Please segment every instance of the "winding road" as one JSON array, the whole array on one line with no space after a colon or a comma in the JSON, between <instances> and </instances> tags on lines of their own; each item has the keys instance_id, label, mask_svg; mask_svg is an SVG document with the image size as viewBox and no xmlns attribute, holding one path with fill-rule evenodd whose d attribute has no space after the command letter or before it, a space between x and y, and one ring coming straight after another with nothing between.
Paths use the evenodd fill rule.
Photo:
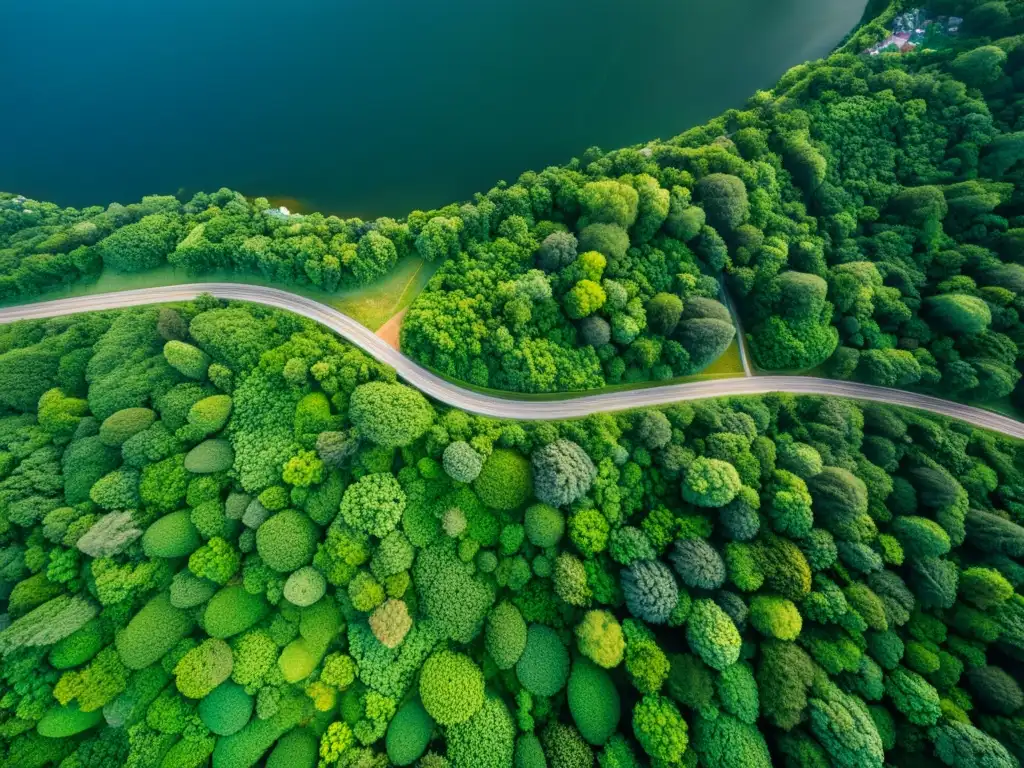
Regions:
<instances>
[{"instance_id":1,"label":"winding road","mask_svg":"<svg viewBox=\"0 0 1024 768\"><path fill-rule=\"evenodd\" d=\"M798 394L838 396L910 407L950 417L1024 440L1024 423L1003 415L927 395L859 383L800 376L773 375L709 380L592 394L569 395L556 399L519 399L465 389L433 373L401 354L356 320L317 301L274 288L242 284L211 282L123 291L33 303L0 309L0 323L151 304L191 300L203 292L222 299L249 301L293 312L326 326L379 361L392 366L402 379L432 398L470 412L503 419L546 420L580 417L594 413L663 405L681 401L736 395L755 395L779 392Z\"/></svg>"}]
</instances>

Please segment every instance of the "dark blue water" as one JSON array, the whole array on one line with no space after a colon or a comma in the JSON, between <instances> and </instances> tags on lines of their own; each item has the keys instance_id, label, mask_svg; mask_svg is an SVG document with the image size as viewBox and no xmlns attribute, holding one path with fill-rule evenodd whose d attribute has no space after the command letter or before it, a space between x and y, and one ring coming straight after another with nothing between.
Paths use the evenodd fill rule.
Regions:
<instances>
[{"instance_id":1,"label":"dark blue water","mask_svg":"<svg viewBox=\"0 0 1024 768\"><path fill-rule=\"evenodd\" d=\"M673 135L770 85L790 66L826 53L859 18L865 0L513 0L509 2L373 0L7 0L0 9L0 189L74 206L134 201L144 194L231 187L252 195L295 197L311 208L358 215L399 214L467 197L521 171L561 162L595 144L607 148Z\"/></svg>"}]
</instances>

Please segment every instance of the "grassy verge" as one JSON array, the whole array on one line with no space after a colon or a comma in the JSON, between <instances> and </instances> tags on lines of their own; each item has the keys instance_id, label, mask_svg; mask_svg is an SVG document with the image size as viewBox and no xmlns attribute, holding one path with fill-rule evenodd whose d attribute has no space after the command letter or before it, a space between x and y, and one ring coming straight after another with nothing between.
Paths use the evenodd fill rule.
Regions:
<instances>
[{"instance_id":1,"label":"grassy verge","mask_svg":"<svg viewBox=\"0 0 1024 768\"><path fill-rule=\"evenodd\" d=\"M393 270L380 280L365 286L330 293L311 288L292 285L285 286L284 290L313 299L346 313L374 332L396 313L407 307L424 287L439 264L428 264L418 257L408 256L397 263ZM81 283L33 297L32 302L45 301L105 293L167 286L198 282L228 282L278 288L282 287L273 281L227 271L217 271L197 277L166 265L138 274L120 274L106 269L93 283ZM14 299L6 305L32 303Z\"/></svg>"},{"instance_id":2,"label":"grassy verge","mask_svg":"<svg viewBox=\"0 0 1024 768\"><path fill-rule=\"evenodd\" d=\"M735 338L721 356L712 363L699 374L684 378L696 380L719 377L728 377L745 375L738 343Z\"/></svg>"},{"instance_id":3,"label":"grassy verge","mask_svg":"<svg viewBox=\"0 0 1024 768\"><path fill-rule=\"evenodd\" d=\"M439 265L427 263L417 257L408 256L400 261L386 277L379 281L363 287L335 293L327 303L352 317L375 332L389 319L400 311L408 307L420 292Z\"/></svg>"}]
</instances>

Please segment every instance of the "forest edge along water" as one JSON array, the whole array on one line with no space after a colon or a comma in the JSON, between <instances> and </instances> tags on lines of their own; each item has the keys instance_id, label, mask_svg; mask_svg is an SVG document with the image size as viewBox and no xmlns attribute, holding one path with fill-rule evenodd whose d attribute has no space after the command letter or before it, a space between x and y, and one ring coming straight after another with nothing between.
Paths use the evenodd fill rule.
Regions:
<instances>
[{"instance_id":1,"label":"forest edge along water","mask_svg":"<svg viewBox=\"0 0 1024 768\"><path fill-rule=\"evenodd\" d=\"M302 209L361 216L400 215L462 199L531 168L564 162L593 145L611 148L673 135L743 101L795 64L824 55L855 25L864 7L864 0L644 0L627 4L613 0L526 0L498 6L459 0L440 5L382 0L335 3L236 0L141 4L118 0L72 3L67 0L44 0L0 6L0 68L10 76L0 97L0 188L73 207L139 200L143 195L233 188L253 196L288 198Z\"/></svg>"}]
</instances>

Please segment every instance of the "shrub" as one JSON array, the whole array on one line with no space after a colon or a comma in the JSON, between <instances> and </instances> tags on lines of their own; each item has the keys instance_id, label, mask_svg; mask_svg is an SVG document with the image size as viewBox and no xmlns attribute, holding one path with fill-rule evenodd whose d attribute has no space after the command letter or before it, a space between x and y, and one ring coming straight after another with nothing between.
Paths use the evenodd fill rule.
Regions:
<instances>
[{"instance_id":1,"label":"shrub","mask_svg":"<svg viewBox=\"0 0 1024 768\"><path fill-rule=\"evenodd\" d=\"M672 702L666 697L655 695L649 695L643 697L636 705L633 712L633 730L638 742L647 754L655 760L671 764L680 762L688 744L687 725Z\"/></svg>"},{"instance_id":2,"label":"shrub","mask_svg":"<svg viewBox=\"0 0 1024 768\"><path fill-rule=\"evenodd\" d=\"M759 690L751 666L744 662L739 662L728 667L722 671L716 682L718 694L724 708L742 722L751 725L755 724L759 716Z\"/></svg>"},{"instance_id":3,"label":"shrub","mask_svg":"<svg viewBox=\"0 0 1024 768\"><path fill-rule=\"evenodd\" d=\"M304 566L290 574L284 585L283 594L286 600L299 607L304 607L314 604L326 593L326 581L323 575L316 569L311 566Z\"/></svg>"},{"instance_id":4,"label":"shrub","mask_svg":"<svg viewBox=\"0 0 1024 768\"><path fill-rule=\"evenodd\" d=\"M721 232L726 233L736 228L746 220L749 214L749 204L746 188L742 180L734 175L722 173L713 173L706 176L699 181L696 188L697 195L702 203L710 225Z\"/></svg>"},{"instance_id":5,"label":"shrub","mask_svg":"<svg viewBox=\"0 0 1024 768\"><path fill-rule=\"evenodd\" d=\"M352 527L378 537L383 538L395 528L401 519L406 502L406 495L393 475L386 473L366 474L345 490L340 507L341 518Z\"/></svg>"},{"instance_id":6,"label":"shrub","mask_svg":"<svg viewBox=\"0 0 1024 768\"><path fill-rule=\"evenodd\" d=\"M885 631L888 627L885 605L881 598L866 585L859 583L855 583L844 589L844 594L851 608L864 619L870 629L878 631Z\"/></svg>"},{"instance_id":7,"label":"shrub","mask_svg":"<svg viewBox=\"0 0 1024 768\"><path fill-rule=\"evenodd\" d=\"M306 515L295 510L286 510L271 517L258 527L256 534L256 544L258 553L267 566L281 573L288 573L309 564L312 560L319 537L319 532L315 525Z\"/></svg>"},{"instance_id":8,"label":"shrub","mask_svg":"<svg viewBox=\"0 0 1024 768\"><path fill-rule=\"evenodd\" d=\"M686 635L689 647L709 666L720 671L736 662L739 657L741 646L741 638L734 623L724 611L712 601L706 598L694 601L686 629Z\"/></svg>"},{"instance_id":9,"label":"shrub","mask_svg":"<svg viewBox=\"0 0 1024 768\"><path fill-rule=\"evenodd\" d=\"M387 447L401 447L411 444L427 431L434 419L434 412L428 401L417 391L401 384L380 382L372 382L358 386L353 392L349 404L349 418L360 434L376 444Z\"/></svg>"},{"instance_id":10,"label":"shrub","mask_svg":"<svg viewBox=\"0 0 1024 768\"><path fill-rule=\"evenodd\" d=\"M36 729L39 734L50 739L63 739L83 732L100 723L103 719L102 709L83 713L74 702L66 706L56 706L46 711L38 723Z\"/></svg>"},{"instance_id":11,"label":"shrub","mask_svg":"<svg viewBox=\"0 0 1024 768\"><path fill-rule=\"evenodd\" d=\"M552 722L547 726L542 735L542 742L548 762L552 768L580 768L593 765L593 753L576 728L562 723Z\"/></svg>"},{"instance_id":12,"label":"shrub","mask_svg":"<svg viewBox=\"0 0 1024 768\"><path fill-rule=\"evenodd\" d=\"M206 544L194 552L189 558L188 565L189 569L195 576L212 581L219 585L226 584L238 570L241 564L241 555L232 544L223 538L214 536Z\"/></svg>"},{"instance_id":13,"label":"shrub","mask_svg":"<svg viewBox=\"0 0 1024 768\"><path fill-rule=\"evenodd\" d=\"M996 666L968 667L967 678L971 689L982 708L992 713L1009 716L1024 705L1024 694L1016 680L1004 670Z\"/></svg>"},{"instance_id":14,"label":"shrub","mask_svg":"<svg viewBox=\"0 0 1024 768\"><path fill-rule=\"evenodd\" d=\"M570 711L580 733L587 742L596 746L603 745L614 733L618 725L621 713L619 695L614 683L608 673L586 660L578 660L573 666L568 682L567 699Z\"/></svg>"},{"instance_id":15,"label":"shrub","mask_svg":"<svg viewBox=\"0 0 1024 768\"><path fill-rule=\"evenodd\" d=\"M106 510L120 510L137 508L140 504L139 487L140 476L137 470L125 468L121 468L113 471L99 479L92 487L90 491L90 499L97 505Z\"/></svg>"},{"instance_id":16,"label":"shrub","mask_svg":"<svg viewBox=\"0 0 1024 768\"><path fill-rule=\"evenodd\" d=\"M726 568L730 582L743 592L753 592L761 588L765 579L756 557L756 551L748 544L741 542L727 542L725 552Z\"/></svg>"},{"instance_id":17,"label":"shrub","mask_svg":"<svg viewBox=\"0 0 1024 768\"><path fill-rule=\"evenodd\" d=\"M446 731L447 753L453 768L507 768L512 764L516 732L515 724L504 703L498 696L487 696L482 706L468 721L449 727Z\"/></svg>"},{"instance_id":18,"label":"shrub","mask_svg":"<svg viewBox=\"0 0 1024 768\"><path fill-rule=\"evenodd\" d=\"M687 469L682 487L683 498L694 505L705 507L722 507L732 501L739 491L741 484L737 470L730 463L717 459L712 459L701 456L695 459Z\"/></svg>"},{"instance_id":19,"label":"shrub","mask_svg":"<svg viewBox=\"0 0 1024 768\"><path fill-rule=\"evenodd\" d=\"M86 624L58 642L50 649L49 658L50 665L56 669L61 670L76 667L92 659L103 647L103 634L101 622L96 619L92 619Z\"/></svg>"},{"instance_id":20,"label":"shrub","mask_svg":"<svg viewBox=\"0 0 1024 768\"><path fill-rule=\"evenodd\" d=\"M17 648L50 645L68 637L88 623L97 614L97 607L93 602L80 595L59 594L59 589L47 581L45 573L40 573L18 583L8 599L8 609L10 616L19 616L0 633L0 654L6 654ZM23 589L30 593L25 595L19 593Z\"/></svg>"},{"instance_id":21,"label":"shrub","mask_svg":"<svg viewBox=\"0 0 1024 768\"><path fill-rule=\"evenodd\" d=\"M1014 593L1014 588L998 570L980 567L966 568L960 575L959 586L959 595L982 610L986 610L999 606L1011 598Z\"/></svg>"},{"instance_id":22,"label":"shrub","mask_svg":"<svg viewBox=\"0 0 1024 768\"><path fill-rule=\"evenodd\" d=\"M162 593L150 600L116 636L115 644L119 655L125 666L132 670L144 669L157 661L192 630L192 621L188 613L174 607L166 593Z\"/></svg>"},{"instance_id":23,"label":"shrub","mask_svg":"<svg viewBox=\"0 0 1024 768\"><path fill-rule=\"evenodd\" d=\"M683 302L676 294L660 292L647 302L646 311L649 324L654 331L664 336L670 336L681 318L683 310Z\"/></svg>"},{"instance_id":24,"label":"shrub","mask_svg":"<svg viewBox=\"0 0 1024 768\"><path fill-rule=\"evenodd\" d=\"M373 556L371 563L371 570L376 578L382 579L399 574L411 568L414 560L415 550L404 533L396 529L383 538Z\"/></svg>"},{"instance_id":25,"label":"shrub","mask_svg":"<svg viewBox=\"0 0 1024 768\"><path fill-rule=\"evenodd\" d=\"M751 541L756 537L760 529L760 518L758 511L760 504L760 496L752 489L743 487L732 501L719 510L719 521L723 529L723 535L735 541Z\"/></svg>"},{"instance_id":26,"label":"shrub","mask_svg":"<svg viewBox=\"0 0 1024 768\"><path fill-rule=\"evenodd\" d=\"M285 483L301 488L306 488L318 484L322 481L324 468L323 463L313 450L300 451L285 462L282 468L282 478Z\"/></svg>"},{"instance_id":27,"label":"shrub","mask_svg":"<svg viewBox=\"0 0 1024 768\"><path fill-rule=\"evenodd\" d=\"M219 431L226 425L230 416L232 405L232 400L230 396L221 394L204 398L193 405L189 411L187 419L189 424L194 428L197 436L204 437Z\"/></svg>"},{"instance_id":28,"label":"shrub","mask_svg":"<svg viewBox=\"0 0 1024 768\"><path fill-rule=\"evenodd\" d=\"M663 624L667 622L679 599L679 591L671 571L662 562L655 560L638 560L621 572L621 584L627 607L631 614L651 624Z\"/></svg>"},{"instance_id":29,"label":"shrub","mask_svg":"<svg viewBox=\"0 0 1024 768\"><path fill-rule=\"evenodd\" d=\"M150 525L143 534L142 541L143 550L147 557L168 558L179 558L189 555L203 544L198 531L191 521L189 510L180 510L163 516Z\"/></svg>"},{"instance_id":30,"label":"shrub","mask_svg":"<svg viewBox=\"0 0 1024 768\"><path fill-rule=\"evenodd\" d=\"M608 669L618 666L622 661L625 648L625 642L620 624L610 612L602 610L591 610L586 612L575 629L578 648L581 653L601 667Z\"/></svg>"},{"instance_id":31,"label":"shrub","mask_svg":"<svg viewBox=\"0 0 1024 768\"><path fill-rule=\"evenodd\" d=\"M522 686L532 693L539 696L552 696L565 686L569 673L569 654L556 632L549 627L533 623L528 629L526 647L516 666L516 674Z\"/></svg>"},{"instance_id":32,"label":"shrub","mask_svg":"<svg viewBox=\"0 0 1024 768\"><path fill-rule=\"evenodd\" d=\"M565 519L561 511L547 504L534 504L527 507L524 517L525 534L532 544L543 549L556 546L563 536L565 528Z\"/></svg>"},{"instance_id":33,"label":"shrub","mask_svg":"<svg viewBox=\"0 0 1024 768\"><path fill-rule=\"evenodd\" d=\"M152 464L148 464L143 468L139 486L140 503L156 512L171 512L177 509L186 497L189 479L189 475L184 466L184 455L177 454Z\"/></svg>"},{"instance_id":34,"label":"shrub","mask_svg":"<svg viewBox=\"0 0 1024 768\"><path fill-rule=\"evenodd\" d=\"M104 265L117 272L131 273L149 270L166 261L168 254L172 251L179 236L178 231L177 217L166 213L153 213L142 217L138 221L121 226L100 241L96 246L103 260Z\"/></svg>"},{"instance_id":35,"label":"shrub","mask_svg":"<svg viewBox=\"0 0 1024 768\"><path fill-rule=\"evenodd\" d=\"M743 722L728 715L723 714L713 718L697 715L693 733L693 745L700 758L701 764L710 768L769 768L773 765L767 744L762 734L752 724Z\"/></svg>"},{"instance_id":36,"label":"shrub","mask_svg":"<svg viewBox=\"0 0 1024 768\"><path fill-rule=\"evenodd\" d=\"M637 191L627 184L611 179L591 182L584 185L580 194L580 205L583 217L589 222L600 222L614 224L623 228L632 226L637 216L639 196Z\"/></svg>"},{"instance_id":37,"label":"shrub","mask_svg":"<svg viewBox=\"0 0 1024 768\"><path fill-rule=\"evenodd\" d=\"M514 768L548 768L547 761L540 741L534 733L522 733L516 741L514 757Z\"/></svg>"},{"instance_id":38,"label":"shrub","mask_svg":"<svg viewBox=\"0 0 1024 768\"><path fill-rule=\"evenodd\" d=\"M539 268L547 272L556 272L574 262L577 257L577 238L569 232L557 231L547 235L541 243L535 255L536 263Z\"/></svg>"},{"instance_id":39,"label":"shrub","mask_svg":"<svg viewBox=\"0 0 1024 768\"><path fill-rule=\"evenodd\" d=\"M203 615L203 624L209 636L220 639L226 639L243 632L253 626L265 616L269 608L261 595L253 595L247 592L239 585L229 585L219 590L209 601Z\"/></svg>"},{"instance_id":40,"label":"shrub","mask_svg":"<svg viewBox=\"0 0 1024 768\"><path fill-rule=\"evenodd\" d=\"M319 741L316 735L307 728L299 727L288 732L279 740L267 759L265 768L315 768L318 759Z\"/></svg>"},{"instance_id":41,"label":"shrub","mask_svg":"<svg viewBox=\"0 0 1024 768\"><path fill-rule=\"evenodd\" d=\"M230 443L222 439L209 439L199 444L189 451L185 458L184 465L187 471L197 474L210 474L225 471L231 468L234 462L234 452Z\"/></svg>"},{"instance_id":42,"label":"shrub","mask_svg":"<svg viewBox=\"0 0 1024 768\"><path fill-rule=\"evenodd\" d=\"M615 562L627 566L638 560L646 560L655 559L656 554L650 540L641 529L631 526L623 526L613 530L610 535L610 542L609 553Z\"/></svg>"},{"instance_id":43,"label":"shrub","mask_svg":"<svg viewBox=\"0 0 1024 768\"><path fill-rule=\"evenodd\" d=\"M484 704L484 678L479 668L468 656L448 651L439 651L431 656L424 662L420 678L419 691L424 709L436 721L444 727L466 722Z\"/></svg>"},{"instance_id":44,"label":"shrub","mask_svg":"<svg viewBox=\"0 0 1024 768\"><path fill-rule=\"evenodd\" d=\"M617 225L606 223L594 223L585 226L580 233L578 251L583 252L597 251L611 260L623 259L629 247L629 236L625 229Z\"/></svg>"},{"instance_id":45,"label":"shrub","mask_svg":"<svg viewBox=\"0 0 1024 768\"><path fill-rule=\"evenodd\" d=\"M218 739L213 755L213 762L220 768L248 768L257 764L261 758L277 740L295 727L303 717L305 711L302 705L293 698L283 698L274 714L264 719L254 718L241 730L231 735Z\"/></svg>"},{"instance_id":46,"label":"shrub","mask_svg":"<svg viewBox=\"0 0 1024 768\"><path fill-rule=\"evenodd\" d=\"M156 413L148 408L134 407L120 410L105 419L101 424L99 434L100 439L106 446L119 447L132 436L150 427L156 420Z\"/></svg>"},{"instance_id":47,"label":"shrub","mask_svg":"<svg viewBox=\"0 0 1024 768\"><path fill-rule=\"evenodd\" d=\"M586 452L577 444L565 439L560 439L532 452L532 462L534 477L534 492L539 500L556 507L568 505L580 498L588 491L596 473L596 469Z\"/></svg>"},{"instance_id":48,"label":"shrub","mask_svg":"<svg viewBox=\"0 0 1024 768\"><path fill-rule=\"evenodd\" d=\"M689 373L698 373L720 357L733 341L736 331L731 323L711 318L696 318L681 321L678 325L675 334L676 338L689 355Z\"/></svg>"},{"instance_id":49,"label":"shrub","mask_svg":"<svg viewBox=\"0 0 1024 768\"><path fill-rule=\"evenodd\" d=\"M136 527L132 511L111 512L99 518L76 542L76 549L94 559L111 557L122 552L142 535L142 531Z\"/></svg>"},{"instance_id":50,"label":"shrub","mask_svg":"<svg viewBox=\"0 0 1024 768\"><path fill-rule=\"evenodd\" d=\"M680 188L675 186L671 193L670 209L664 225L666 231L674 238L684 241L690 241L699 234L706 221L706 214L702 208L688 204L688 189L685 198L679 194Z\"/></svg>"},{"instance_id":51,"label":"shrub","mask_svg":"<svg viewBox=\"0 0 1024 768\"><path fill-rule=\"evenodd\" d=\"M329 397L323 392L315 391L302 397L296 405L294 419L295 434L298 440L308 447L317 437L319 433L328 432L337 429L339 418L331 414Z\"/></svg>"},{"instance_id":52,"label":"shrub","mask_svg":"<svg viewBox=\"0 0 1024 768\"><path fill-rule=\"evenodd\" d=\"M231 649L222 639L210 638L188 651L175 666L174 672L178 690L188 698L201 699L209 694L230 676L233 662Z\"/></svg>"},{"instance_id":53,"label":"shrub","mask_svg":"<svg viewBox=\"0 0 1024 768\"><path fill-rule=\"evenodd\" d=\"M929 297L927 303L930 317L950 333L959 334L981 333L992 321L992 314L988 304L980 298L964 294L951 293Z\"/></svg>"},{"instance_id":54,"label":"shrub","mask_svg":"<svg viewBox=\"0 0 1024 768\"><path fill-rule=\"evenodd\" d=\"M563 302L565 311L570 318L578 320L589 316L605 305L606 295L601 285L591 280L584 279L577 282L566 295Z\"/></svg>"},{"instance_id":55,"label":"shrub","mask_svg":"<svg viewBox=\"0 0 1024 768\"><path fill-rule=\"evenodd\" d=\"M270 512L276 512L281 511L289 506L290 499L288 490L283 486L273 486L262 491L257 497L261 505Z\"/></svg>"},{"instance_id":56,"label":"shrub","mask_svg":"<svg viewBox=\"0 0 1024 768\"><path fill-rule=\"evenodd\" d=\"M502 670L511 669L521 657L527 645L527 626L519 610L509 602L503 601L492 609L486 622L485 643L487 651L498 668Z\"/></svg>"},{"instance_id":57,"label":"shrub","mask_svg":"<svg viewBox=\"0 0 1024 768\"><path fill-rule=\"evenodd\" d=\"M66 503L73 505L89 500L90 489L99 479L113 470L118 466L119 458L117 450L105 445L97 435L74 440L66 449L62 458L62 472L64 479L64 495Z\"/></svg>"},{"instance_id":58,"label":"shrub","mask_svg":"<svg viewBox=\"0 0 1024 768\"><path fill-rule=\"evenodd\" d=\"M423 755L431 739L434 723L420 702L413 699L400 708L388 727L385 743L389 761L396 766L410 766Z\"/></svg>"},{"instance_id":59,"label":"shrub","mask_svg":"<svg viewBox=\"0 0 1024 768\"><path fill-rule=\"evenodd\" d=\"M300 637L290 642L285 646L277 660L278 669L285 682L293 684L306 679L313 673L322 656L319 649L304 638Z\"/></svg>"},{"instance_id":60,"label":"shrub","mask_svg":"<svg viewBox=\"0 0 1024 768\"><path fill-rule=\"evenodd\" d=\"M823 462L820 454L813 446L800 442L792 441L778 444L778 464L779 468L790 472L805 480L821 472L823 468Z\"/></svg>"},{"instance_id":61,"label":"shrub","mask_svg":"<svg viewBox=\"0 0 1024 768\"><path fill-rule=\"evenodd\" d=\"M709 590L717 589L724 584L726 577L725 563L717 551L705 539L685 539L675 543L670 559L676 571L687 586Z\"/></svg>"},{"instance_id":62,"label":"shrub","mask_svg":"<svg viewBox=\"0 0 1024 768\"><path fill-rule=\"evenodd\" d=\"M901 713L914 725L925 726L935 725L941 715L940 699L937 691L919 675L901 666L897 667L886 675L885 684L885 693L892 702L895 709Z\"/></svg>"},{"instance_id":63,"label":"shrub","mask_svg":"<svg viewBox=\"0 0 1024 768\"><path fill-rule=\"evenodd\" d=\"M690 654L671 654L669 658L670 668L665 684L666 691L671 698L689 709L700 710L712 703L715 695L713 672L698 658Z\"/></svg>"},{"instance_id":64,"label":"shrub","mask_svg":"<svg viewBox=\"0 0 1024 768\"><path fill-rule=\"evenodd\" d=\"M532 486L529 461L519 453L513 450L500 448L493 451L484 464L480 473L474 482L473 487L480 499L488 507L499 510L509 510L516 509L524 503L532 492Z\"/></svg>"},{"instance_id":65,"label":"shrub","mask_svg":"<svg viewBox=\"0 0 1024 768\"><path fill-rule=\"evenodd\" d=\"M421 615L430 619L442 635L463 643L471 642L480 631L487 613L494 601L493 589L473 576L473 568L458 557L453 540L447 539L432 545L420 552L414 565L413 576L418 595Z\"/></svg>"},{"instance_id":66,"label":"shrub","mask_svg":"<svg viewBox=\"0 0 1024 768\"><path fill-rule=\"evenodd\" d=\"M273 666L277 659L279 651L278 645L274 641L269 634L261 630L254 630L244 634L234 641L234 665L232 671L232 680L243 686L250 686L261 681L268 670Z\"/></svg>"},{"instance_id":67,"label":"shrub","mask_svg":"<svg viewBox=\"0 0 1024 768\"><path fill-rule=\"evenodd\" d=\"M456 441L449 444L443 452L443 466L446 473L453 479L459 482L470 483L474 481L480 473L483 466L483 459L469 444L463 441Z\"/></svg>"},{"instance_id":68,"label":"shrub","mask_svg":"<svg viewBox=\"0 0 1024 768\"><path fill-rule=\"evenodd\" d=\"M169 591L171 604L176 608L185 609L193 608L203 604L216 592L217 584L207 579L198 577L188 570L184 570L174 575Z\"/></svg>"},{"instance_id":69,"label":"shrub","mask_svg":"<svg viewBox=\"0 0 1024 768\"><path fill-rule=\"evenodd\" d=\"M581 320L578 325L579 333L583 343L595 347L599 347L608 343L611 339L611 328L607 320L597 315L589 315Z\"/></svg>"},{"instance_id":70,"label":"shrub","mask_svg":"<svg viewBox=\"0 0 1024 768\"><path fill-rule=\"evenodd\" d=\"M198 381L205 380L210 363L210 359L208 355L197 347L178 340L171 340L164 345L163 352L166 362L183 375Z\"/></svg>"},{"instance_id":71,"label":"shrub","mask_svg":"<svg viewBox=\"0 0 1024 768\"><path fill-rule=\"evenodd\" d=\"M588 582L588 574L584 562L567 552L561 552L555 560L552 574L555 594L567 604L578 607L585 607L590 604L593 592Z\"/></svg>"},{"instance_id":72,"label":"shrub","mask_svg":"<svg viewBox=\"0 0 1024 768\"><path fill-rule=\"evenodd\" d=\"M799 636L802 629L802 618L795 604L788 600L777 596L759 595L753 598L750 604L750 620L755 629L763 635L783 640L794 640Z\"/></svg>"},{"instance_id":73,"label":"shrub","mask_svg":"<svg viewBox=\"0 0 1024 768\"><path fill-rule=\"evenodd\" d=\"M398 599L389 599L375 609L369 620L369 624L374 635L383 645L389 648L394 648L400 645L411 628L412 623L406 603Z\"/></svg>"},{"instance_id":74,"label":"shrub","mask_svg":"<svg viewBox=\"0 0 1024 768\"><path fill-rule=\"evenodd\" d=\"M949 553L952 544L945 530L934 521L922 517L912 516L904 516L896 519L892 524L891 529L907 556L916 559L920 558L937 557Z\"/></svg>"}]
</instances>

